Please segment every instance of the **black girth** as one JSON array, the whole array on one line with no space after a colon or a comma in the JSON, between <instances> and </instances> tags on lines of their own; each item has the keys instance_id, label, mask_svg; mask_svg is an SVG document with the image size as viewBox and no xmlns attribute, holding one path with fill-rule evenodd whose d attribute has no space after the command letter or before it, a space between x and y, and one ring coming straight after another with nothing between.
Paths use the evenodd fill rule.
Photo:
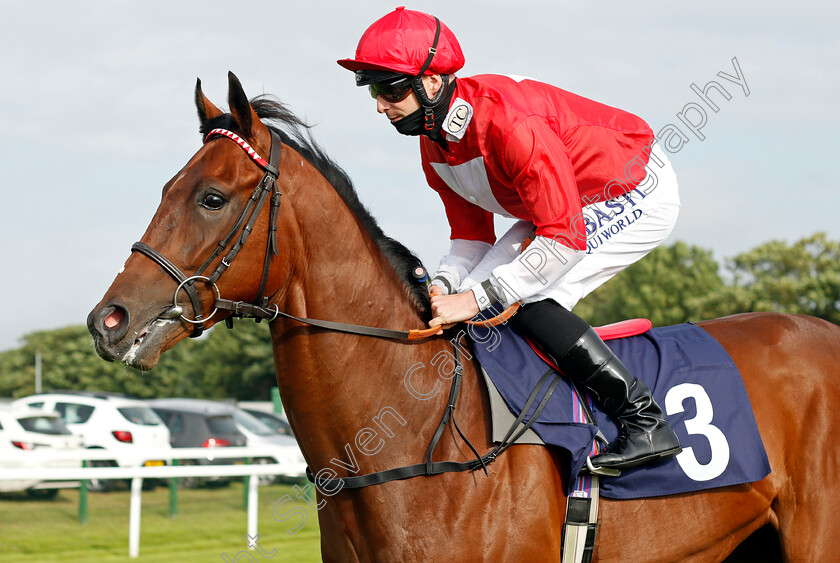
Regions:
<instances>
[{"instance_id":1,"label":"black girth","mask_svg":"<svg viewBox=\"0 0 840 563\"><path fill-rule=\"evenodd\" d=\"M560 375L552 368L544 374L530 394L527 402L501 442L483 456L478 453L460 429L454 418L455 405L460 391L463 368L460 362L458 347L454 346L456 366L448 401L441 420L427 450L425 462L363 475L330 479L316 478L307 466L306 477L318 487L328 490L333 494L344 488L355 489L383 483L390 481L406 479L418 476L429 476L447 472L471 471L482 468L487 476L487 466L521 437L537 420L560 381ZM454 425L460 436L477 457L466 462L444 461L432 462L432 456L437 444L450 420ZM542 392L542 396L533 413L529 416L533 404ZM543 393L547 381L548 385Z\"/></svg>"}]
</instances>

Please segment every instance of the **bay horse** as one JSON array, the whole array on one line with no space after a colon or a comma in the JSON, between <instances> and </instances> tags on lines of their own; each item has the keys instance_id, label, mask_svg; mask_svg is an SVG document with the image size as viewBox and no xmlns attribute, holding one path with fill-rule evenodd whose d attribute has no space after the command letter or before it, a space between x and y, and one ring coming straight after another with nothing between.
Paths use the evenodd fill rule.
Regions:
<instances>
[{"instance_id":1,"label":"bay horse","mask_svg":"<svg viewBox=\"0 0 840 563\"><path fill-rule=\"evenodd\" d=\"M359 200L347 176L310 137L304 124L279 102L265 95L249 102L238 79L229 74L228 114L213 105L196 85L196 102L205 144L164 187L160 207L120 273L87 319L99 356L144 370L152 369L165 349L242 310L216 308L223 294L229 302L255 303L251 310L274 312L270 328L280 395L306 461L314 472L330 467L334 476L362 475L421 462L447 404L446 386L434 358L452 351L451 334L409 341L340 332L301 323L277 313L394 329L423 327L430 315L426 289L410 275L420 262L404 246L386 236ZM840 386L836 364L840 348L840 328L808 316L751 313L698 323L726 348L742 374L773 471L760 482L667 497L638 500L602 500L595 559L602 561L720 561L759 528L776 532L783 559L794 561L828 561L840 543L840 524L831 507L838 498L840 462L830 434L840 423ZM317 490L322 557L328 561L541 561L559 558L565 509L564 484L558 451L536 445L514 445L483 471L452 472L399 480L354 490ZM474 363L464 356L462 387L456 406L458 426L479 453L493 448L487 391ZM475 456L449 424L438 444L434 460L468 461ZM248 242L225 234L250 224ZM262 188L274 191L270 204L254 195ZM407 375L420 396L407 392ZM186 279L200 270L204 278ZM274 176L263 172L275 165Z\"/></svg>"}]
</instances>

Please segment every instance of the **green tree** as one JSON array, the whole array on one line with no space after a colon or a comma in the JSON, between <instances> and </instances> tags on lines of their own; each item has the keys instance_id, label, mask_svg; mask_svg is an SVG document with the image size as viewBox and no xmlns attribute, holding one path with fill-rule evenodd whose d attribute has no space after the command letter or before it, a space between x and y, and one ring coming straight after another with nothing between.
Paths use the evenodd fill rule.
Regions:
<instances>
[{"instance_id":1,"label":"green tree","mask_svg":"<svg viewBox=\"0 0 840 563\"><path fill-rule=\"evenodd\" d=\"M42 389L96 389L108 391L125 392L125 382L135 376L133 372L123 366L102 361L95 353L91 339L85 327L80 325L54 330L37 332L25 335L23 347L0 354L0 395L18 397L33 393L35 383L35 360L36 352L40 352L42 360Z\"/></svg>"},{"instance_id":2,"label":"green tree","mask_svg":"<svg viewBox=\"0 0 840 563\"><path fill-rule=\"evenodd\" d=\"M25 335L22 347L0 354L0 396L20 397L33 393L35 389L35 354L40 351L42 359L42 389L95 390L128 393L142 398L165 397L227 398L265 400L270 397L270 388L275 385L273 358L267 323L237 322L236 330L229 331L222 327L213 330L204 338L183 341L164 354L155 370L143 372L102 360L95 352L90 334L82 325Z\"/></svg>"},{"instance_id":3,"label":"green tree","mask_svg":"<svg viewBox=\"0 0 840 563\"><path fill-rule=\"evenodd\" d=\"M840 242L829 241L825 233L818 233L790 245L783 241L770 241L735 257L726 264L733 280L715 295L711 295L704 300L704 306L718 315L755 311L765 311L809 314L840 325Z\"/></svg>"},{"instance_id":4,"label":"green tree","mask_svg":"<svg viewBox=\"0 0 840 563\"><path fill-rule=\"evenodd\" d=\"M705 308L705 297L723 290L723 281L718 273L719 265L712 257L712 252L677 241L674 245L658 247L641 260L624 270L584 299L573 310L592 325L600 325L636 317L649 318L656 327L680 323L690 320L699 320L713 316Z\"/></svg>"},{"instance_id":5,"label":"green tree","mask_svg":"<svg viewBox=\"0 0 840 563\"><path fill-rule=\"evenodd\" d=\"M236 321L235 330L228 330L218 324L206 337L190 342L192 349L187 357L180 357L173 353L186 343L182 342L163 355L159 364L151 373L166 379L174 396L190 396L208 398L234 398L240 400L269 400L271 387L276 386L272 347L267 322L258 323L248 320Z\"/></svg>"}]
</instances>

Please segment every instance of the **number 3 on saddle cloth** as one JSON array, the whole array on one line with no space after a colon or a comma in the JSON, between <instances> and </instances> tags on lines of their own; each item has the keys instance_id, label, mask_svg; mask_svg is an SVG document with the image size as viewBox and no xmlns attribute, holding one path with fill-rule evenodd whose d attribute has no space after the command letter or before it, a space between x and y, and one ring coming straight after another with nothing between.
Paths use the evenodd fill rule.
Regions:
<instances>
[{"instance_id":1,"label":"number 3 on saddle cloth","mask_svg":"<svg viewBox=\"0 0 840 563\"><path fill-rule=\"evenodd\" d=\"M735 364L721 345L699 326L687 324L652 329L635 336L615 338L602 333L602 337L633 374L648 385L680 440L684 452L663 463L624 470L619 477L601 477L601 495L609 498L626 499L668 495L758 481L770 473L770 467L746 390ZM469 332L475 355L514 417L520 413L533 389L551 367L507 324L493 327L470 325ZM618 435L618 427L595 403L592 409L597 426L574 422L573 388L564 376L532 428L543 442L569 452L565 469L569 493L585 462L599 428L609 442ZM483 320L481 314L472 320Z\"/></svg>"}]
</instances>

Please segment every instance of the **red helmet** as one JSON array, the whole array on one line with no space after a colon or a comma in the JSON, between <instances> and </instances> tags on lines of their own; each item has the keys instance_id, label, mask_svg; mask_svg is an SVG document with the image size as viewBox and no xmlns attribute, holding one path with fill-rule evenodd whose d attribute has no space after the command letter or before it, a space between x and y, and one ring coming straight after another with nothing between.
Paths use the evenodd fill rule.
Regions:
<instances>
[{"instance_id":1,"label":"red helmet","mask_svg":"<svg viewBox=\"0 0 840 563\"><path fill-rule=\"evenodd\" d=\"M452 31L434 16L420 12L398 7L392 12L373 23L365 32L359 42L354 59L343 59L336 62L351 71L369 70L393 72L415 76L421 74L452 74L463 67L465 60L459 44Z\"/></svg>"}]
</instances>

